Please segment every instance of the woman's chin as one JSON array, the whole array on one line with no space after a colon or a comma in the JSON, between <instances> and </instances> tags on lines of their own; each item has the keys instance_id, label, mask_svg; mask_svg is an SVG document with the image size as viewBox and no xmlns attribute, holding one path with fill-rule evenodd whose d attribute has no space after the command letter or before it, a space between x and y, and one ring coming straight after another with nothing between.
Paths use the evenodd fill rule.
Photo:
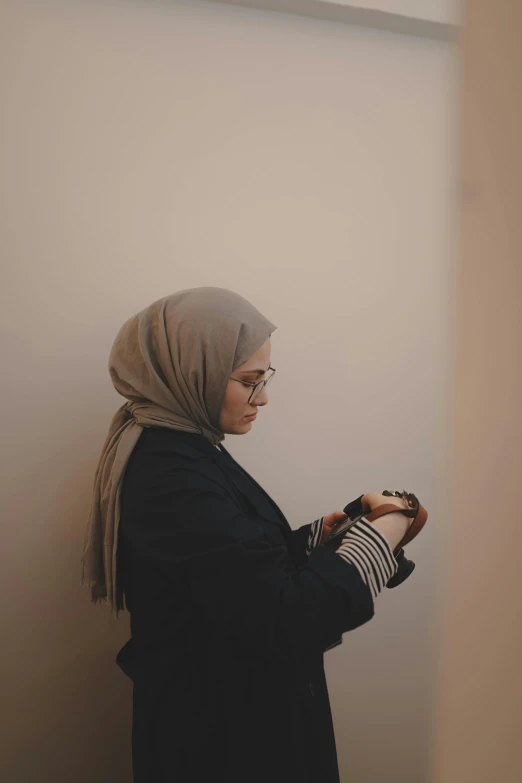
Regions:
<instances>
[{"instance_id":1,"label":"woman's chin","mask_svg":"<svg viewBox=\"0 0 522 783\"><path fill-rule=\"evenodd\" d=\"M253 422L244 419L240 421L230 425L222 430L225 434L236 434L238 435L245 434L251 430Z\"/></svg>"},{"instance_id":2,"label":"woman's chin","mask_svg":"<svg viewBox=\"0 0 522 783\"><path fill-rule=\"evenodd\" d=\"M243 434L251 430L253 422L244 419L238 423L236 430L237 434Z\"/></svg>"}]
</instances>

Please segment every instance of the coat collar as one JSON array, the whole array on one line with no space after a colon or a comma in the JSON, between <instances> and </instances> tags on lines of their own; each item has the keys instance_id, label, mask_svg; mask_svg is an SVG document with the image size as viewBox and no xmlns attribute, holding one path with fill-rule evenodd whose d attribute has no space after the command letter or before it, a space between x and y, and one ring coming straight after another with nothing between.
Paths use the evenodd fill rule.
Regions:
<instances>
[{"instance_id":1,"label":"coat collar","mask_svg":"<svg viewBox=\"0 0 522 783\"><path fill-rule=\"evenodd\" d=\"M221 465L225 461L232 467L232 471L228 471L237 489L245 495L248 501L255 506L257 513L266 520L280 526L287 531L291 531L291 527L283 513L272 498L268 494L242 466L237 463L229 452L221 445ZM252 493L252 484L257 488L258 492ZM218 462L220 457L218 454Z\"/></svg>"},{"instance_id":2,"label":"coat collar","mask_svg":"<svg viewBox=\"0 0 522 783\"><path fill-rule=\"evenodd\" d=\"M210 458L226 475L226 479L233 482L234 489L242 495L244 504L247 508L254 507L255 513L270 523L278 525L286 531L291 531L291 527L281 510L269 495L255 480L231 455L221 443L217 449L205 436L195 433L188 433L175 431L175 451L190 459L197 460ZM253 492L253 485L258 491Z\"/></svg>"}]
</instances>

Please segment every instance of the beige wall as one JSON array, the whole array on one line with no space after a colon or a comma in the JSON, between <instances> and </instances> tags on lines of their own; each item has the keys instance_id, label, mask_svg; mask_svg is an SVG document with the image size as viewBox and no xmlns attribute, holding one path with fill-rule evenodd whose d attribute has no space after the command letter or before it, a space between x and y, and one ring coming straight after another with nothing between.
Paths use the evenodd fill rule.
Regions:
<instances>
[{"instance_id":1,"label":"beige wall","mask_svg":"<svg viewBox=\"0 0 522 783\"><path fill-rule=\"evenodd\" d=\"M441 562L437 605L438 629L433 783L520 783L522 776L521 730L522 726L522 613L520 484L522 475L522 190L522 91L522 49L520 43L522 8L519 0L467 0L463 44L461 164L460 250L456 267L456 320L452 390L452 482L448 486L448 511L440 519L441 536L453 545L446 547Z\"/></svg>"},{"instance_id":2,"label":"beige wall","mask_svg":"<svg viewBox=\"0 0 522 783\"><path fill-rule=\"evenodd\" d=\"M281 505L295 528L342 506L365 491L406 488L416 492L431 514L425 533L408 548L418 567L409 582L380 596L374 621L350 634L325 657L343 781L418 783L427 779L433 652L434 555L440 514L445 512L439 469L447 374L452 207L453 55L445 43L199 2L13 1L2 3L1 80L3 119L0 141L4 336L2 495L6 502L3 538L3 713L8 716L2 776L11 783L116 783L130 781L130 685L113 661L128 635L128 618L113 622L106 607L93 606L79 584L81 549L94 469L111 415L121 400L112 388L106 367L109 349L121 322L154 299L181 288L202 285L228 286L249 298L280 327L273 337L272 362L279 372L266 407L248 437L227 439L227 445Z\"/></svg>"}]
</instances>

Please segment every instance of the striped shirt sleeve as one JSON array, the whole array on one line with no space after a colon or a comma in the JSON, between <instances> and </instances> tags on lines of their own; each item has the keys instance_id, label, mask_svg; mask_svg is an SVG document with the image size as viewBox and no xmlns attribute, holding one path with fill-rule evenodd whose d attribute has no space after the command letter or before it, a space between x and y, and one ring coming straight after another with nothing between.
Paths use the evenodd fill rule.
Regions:
<instances>
[{"instance_id":1,"label":"striped shirt sleeve","mask_svg":"<svg viewBox=\"0 0 522 783\"><path fill-rule=\"evenodd\" d=\"M356 567L364 581L370 589L374 600L387 583L396 573L398 569L398 565L388 541L386 537L369 522L366 518L362 517L359 521L352 525L343 537L342 544L334 551L348 562Z\"/></svg>"},{"instance_id":2,"label":"striped shirt sleeve","mask_svg":"<svg viewBox=\"0 0 522 783\"><path fill-rule=\"evenodd\" d=\"M314 548L320 543L323 531L324 525L324 516L319 519L314 521L311 526L311 530L308 538L308 542L306 550L306 555L309 556Z\"/></svg>"},{"instance_id":3,"label":"striped shirt sleeve","mask_svg":"<svg viewBox=\"0 0 522 783\"><path fill-rule=\"evenodd\" d=\"M358 522L351 526L344 536L342 542L335 551L348 562L356 567L361 577L370 590L374 599L397 571L398 566L387 538L363 516ZM324 528L324 516L312 523L306 551L307 557L320 543Z\"/></svg>"}]
</instances>

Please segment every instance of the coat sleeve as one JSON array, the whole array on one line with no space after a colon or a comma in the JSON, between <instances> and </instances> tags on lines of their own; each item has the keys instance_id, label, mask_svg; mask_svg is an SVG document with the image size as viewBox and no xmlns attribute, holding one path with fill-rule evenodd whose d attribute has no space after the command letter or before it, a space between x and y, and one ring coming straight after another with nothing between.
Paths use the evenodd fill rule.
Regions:
<instances>
[{"instance_id":1,"label":"coat sleeve","mask_svg":"<svg viewBox=\"0 0 522 783\"><path fill-rule=\"evenodd\" d=\"M195 469L177 469L156 487L143 512L136 516L132 528L127 531L131 545L142 559L159 571L174 569L182 563L190 581L188 587L194 610L209 632L218 635L225 645L232 644L237 654L260 659L293 663L323 652L344 633L368 622L374 616L374 604L371 591L357 568L330 548L316 547L303 565L295 567L285 545L275 546L266 537L263 524L246 516L223 486Z\"/></svg>"},{"instance_id":2,"label":"coat sleeve","mask_svg":"<svg viewBox=\"0 0 522 783\"><path fill-rule=\"evenodd\" d=\"M305 563L307 559L307 550L312 524L306 524L296 529L295 529L290 532L290 545L292 548L293 559L301 565Z\"/></svg>"},{"instance_id":3,"label":"coat sleeve","mask_svg":"<svg viewBox=\"0 0 522 783\"><path fill-rule=\"evenodd\" d=\"M304 563L311 553L314 548L319 545L323 530L324 516L312 523L306 524L296 529L291 531L291 544L293 548L293 553L295 558L300 564Z\"/></svg>"}]
</instances>

